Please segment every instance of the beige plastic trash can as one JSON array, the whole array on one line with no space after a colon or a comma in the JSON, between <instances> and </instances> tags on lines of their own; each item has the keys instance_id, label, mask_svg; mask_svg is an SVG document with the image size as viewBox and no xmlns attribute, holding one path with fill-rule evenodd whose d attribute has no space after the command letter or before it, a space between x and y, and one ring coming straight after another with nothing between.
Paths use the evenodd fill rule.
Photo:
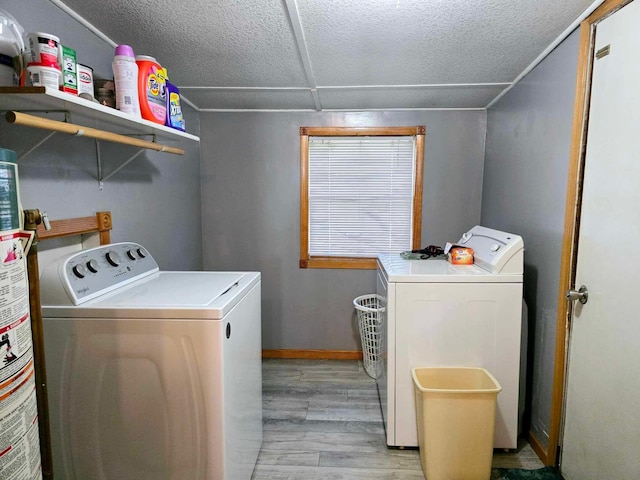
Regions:
<instances>
[{"instance_id":1,"label":"beige plastic trash can","mask_svg":"<svg viewBox=\"0 0 640 480\"><path fill-rule=\"evenodd\" d=\"M411 369L415 387L416 409L420 455L423 472L428 480L490 480L494 437L497 394L501 391L501 387L497 381L487 370L480 368L423 367Z\"/></svg>"}]
</instances>

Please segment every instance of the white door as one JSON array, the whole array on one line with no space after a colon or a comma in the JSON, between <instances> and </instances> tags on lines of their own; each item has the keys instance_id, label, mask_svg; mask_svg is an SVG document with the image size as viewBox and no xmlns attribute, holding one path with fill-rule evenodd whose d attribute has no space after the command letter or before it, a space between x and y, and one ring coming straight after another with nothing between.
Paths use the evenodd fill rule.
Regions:
<instances>
[{"instance_id":1,"label":"white door","mask_svg":"<svg viewBox=\"0 0 640 480\"><path fill-rule=\"evenodd\" d=\"M612 479L640 479L640 289L640 114L640 1L634 1L598 24L595 39L595 53L609 45L609 54L593 60L593 75L576 275L576 288L586 284L589 296L586 305L575 300L568 360L568 377L561 470L567 480Z\"/></svg>"}]
</instances>

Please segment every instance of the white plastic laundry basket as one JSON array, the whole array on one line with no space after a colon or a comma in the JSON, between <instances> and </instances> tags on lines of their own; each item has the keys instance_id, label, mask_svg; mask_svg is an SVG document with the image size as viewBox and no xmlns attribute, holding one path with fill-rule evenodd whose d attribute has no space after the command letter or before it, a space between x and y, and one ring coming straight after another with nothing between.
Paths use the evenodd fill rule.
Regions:
<instances>
[{"instance_id":1,"label":"white plastic laundry basket","mask_svg":"<svg viewBox=\"0 0 640 480\"><path fill-rule=\"evenodd\" d=\"M382 297L375 294L367 294L355 298L353 302L357 312L358 326L362 345L363 357L363 362L366 373L372 378L376 378L380 375L382 370L383 332L383 315L384 309L381 303Z\"/></svg>"}]
</instances>

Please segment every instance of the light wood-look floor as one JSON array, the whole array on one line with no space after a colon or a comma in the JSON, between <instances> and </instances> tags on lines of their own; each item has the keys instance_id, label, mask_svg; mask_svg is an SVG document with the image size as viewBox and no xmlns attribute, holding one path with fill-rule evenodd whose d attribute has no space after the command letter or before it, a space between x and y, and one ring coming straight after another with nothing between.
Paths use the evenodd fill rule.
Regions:
<instances>
[{"instance_id":1,"label":"light wood-look floor","mask_svg":"<svg viewBox=\"0 0 640 480\"><path fill-rule=\"evenodd\" d=\"M264 433L262 448L251 480L424 480L418 451L413 449L400 450L387 448L375 381L366 375L360 361L295 360L263 359L263 399ZM534 469L544 467L527 443L523 443L515 453L495 452L493 467Z\"/></svg>"}]
</instances>

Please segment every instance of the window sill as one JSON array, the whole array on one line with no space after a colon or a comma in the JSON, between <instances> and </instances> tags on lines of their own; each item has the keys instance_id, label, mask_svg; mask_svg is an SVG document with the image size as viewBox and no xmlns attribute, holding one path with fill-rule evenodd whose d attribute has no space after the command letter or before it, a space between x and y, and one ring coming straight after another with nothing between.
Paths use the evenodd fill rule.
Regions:
<instances>
[{"instance_id":1,"label":"window sill","mask_svg":"<svg viewBox=\"0 0 640 480\"><path fill-rule=\"evenodd\" d=\"M337 269L377 269L377 258L345 257L311 257L313 258L301 259L299 263L299 268Z\"/></svg>"}]
</instances>

